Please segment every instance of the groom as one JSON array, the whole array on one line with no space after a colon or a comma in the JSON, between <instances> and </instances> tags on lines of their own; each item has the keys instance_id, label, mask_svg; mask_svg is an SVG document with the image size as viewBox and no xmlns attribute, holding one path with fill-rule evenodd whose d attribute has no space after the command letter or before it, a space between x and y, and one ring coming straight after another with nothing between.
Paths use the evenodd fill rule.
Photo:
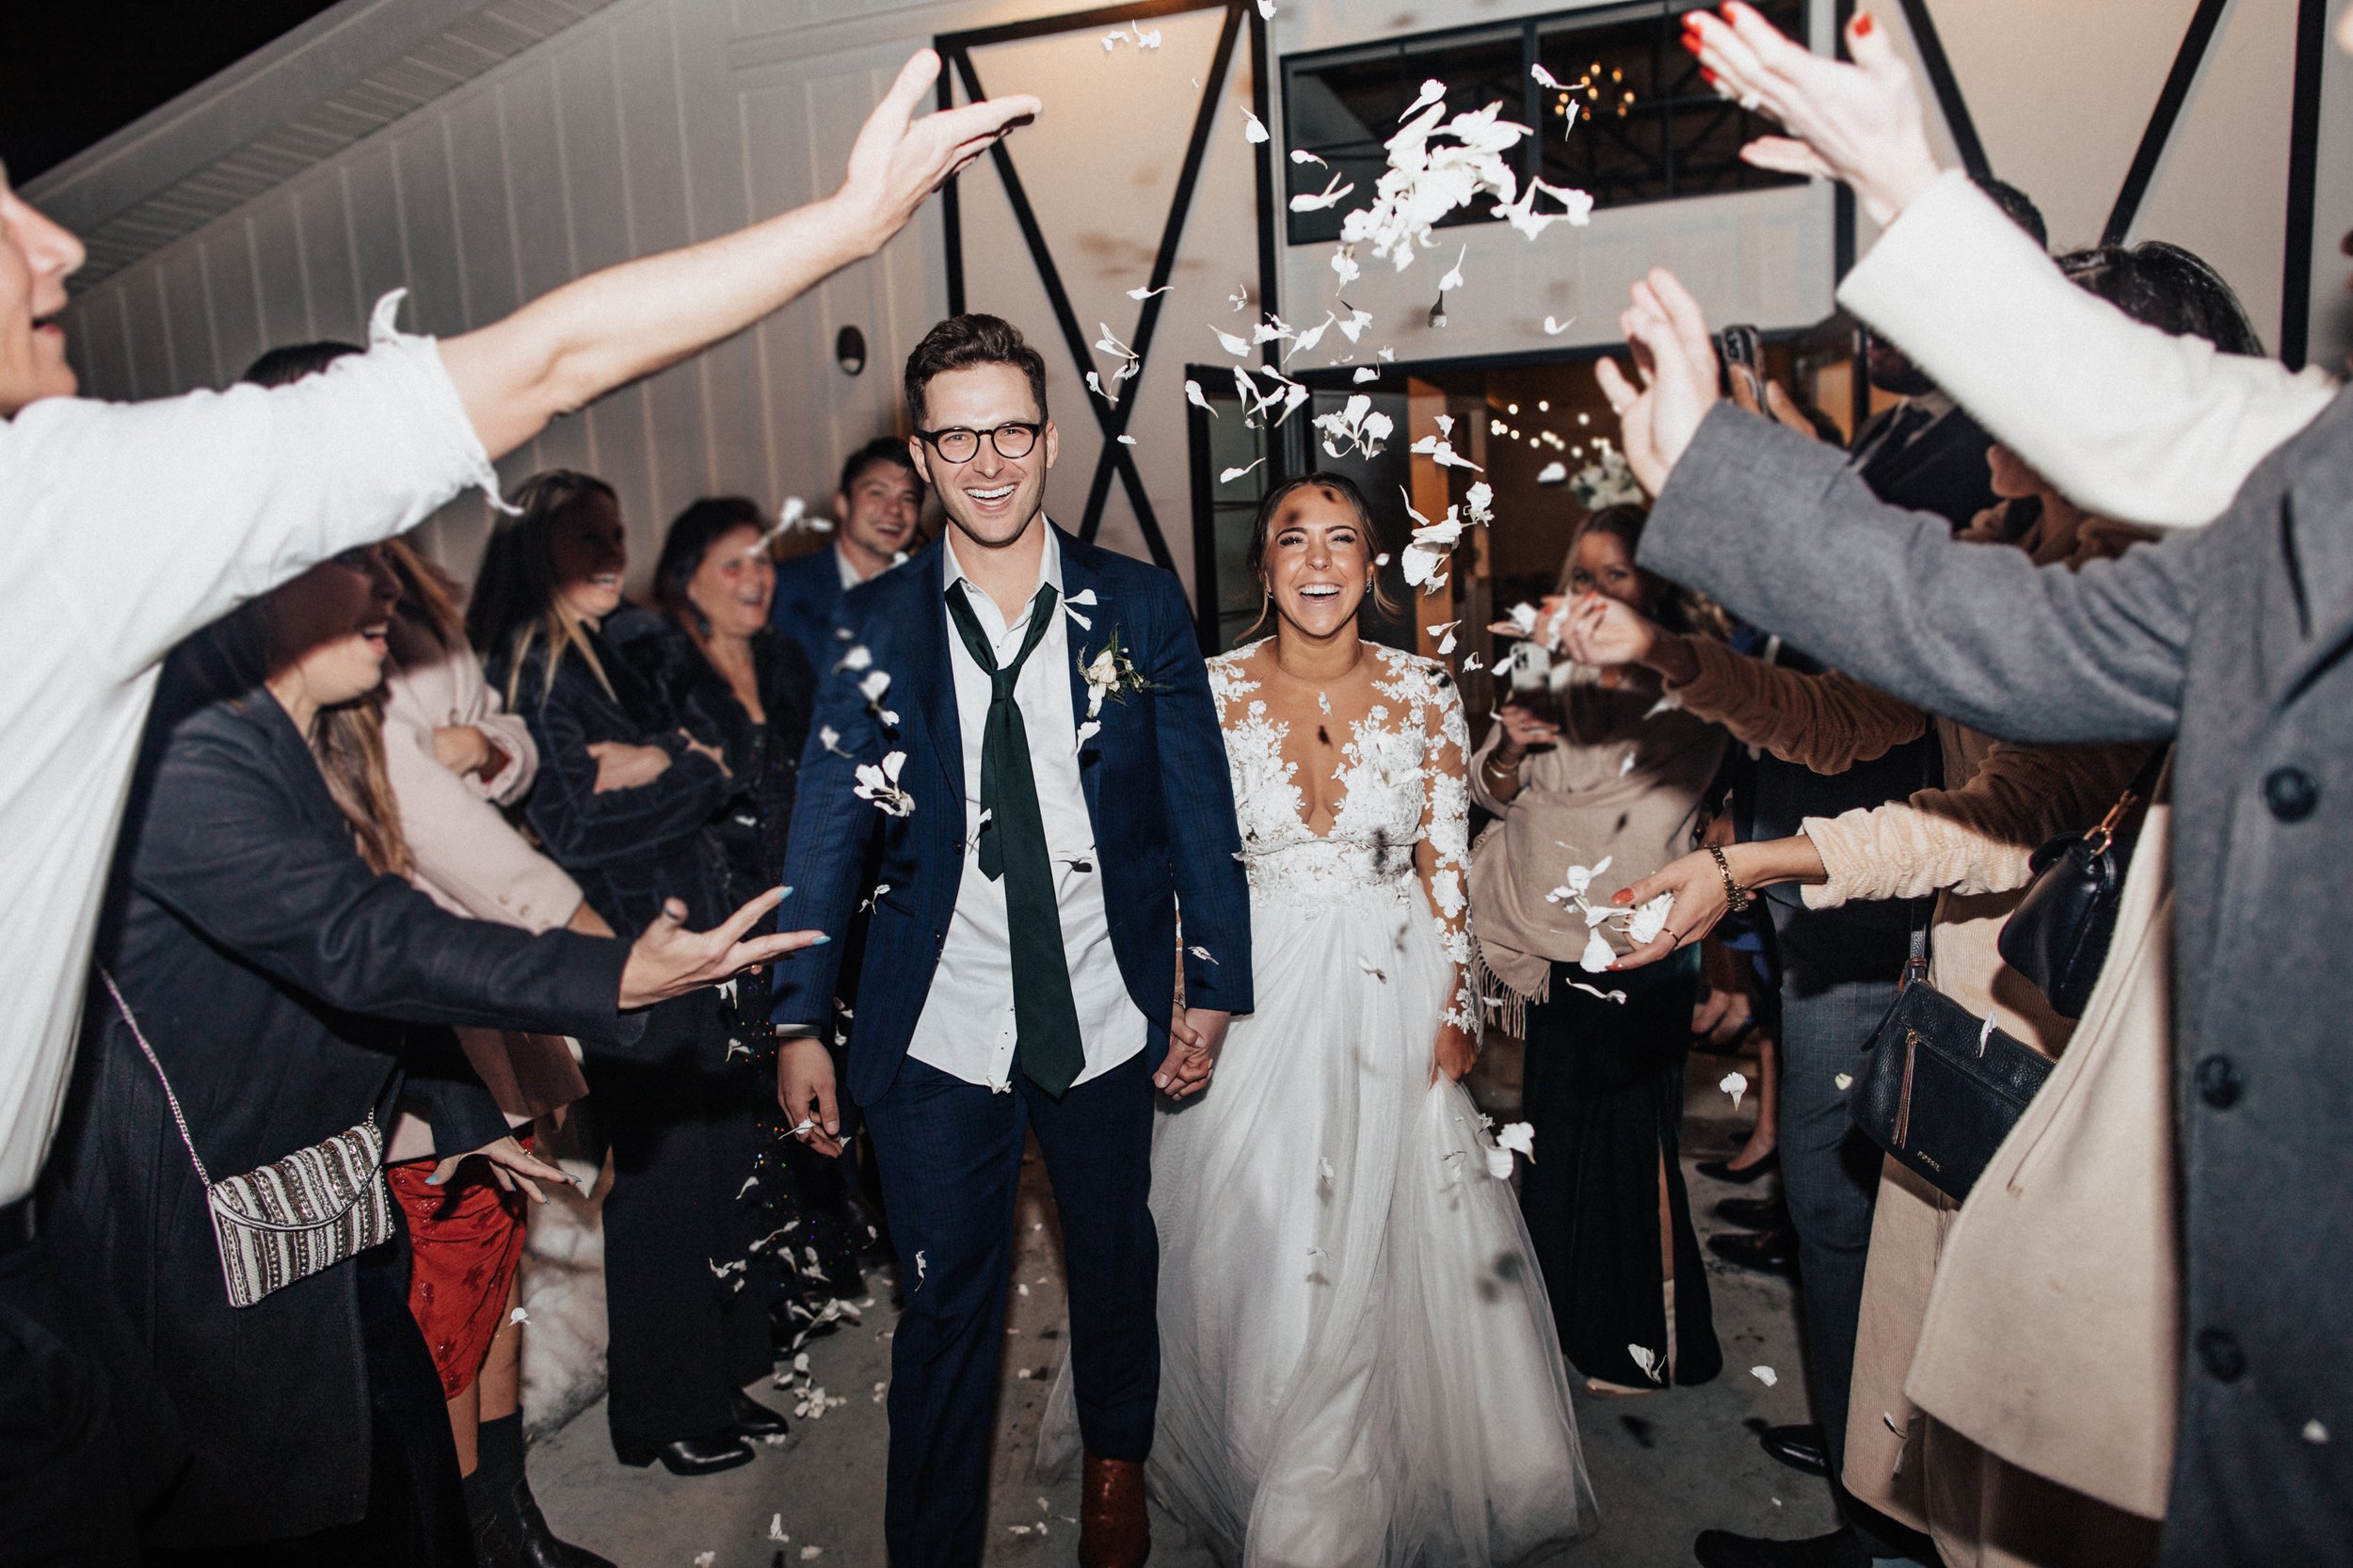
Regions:
<instances>
[{"instance_id":1,"label":"groom","mask_svg":"<svg viewBox=\"0 0 2353 1568\"><path fill-rule=\"evenodd\" d=\"M1003 320L965 314L937 325L909 357L904 378L916 465L939 496L949 523L939 541L846 597L793 810L785 874L804 923L839 936L862 900L872 904L847 1086L873 1134L906 1305L893 1340L886 1531L893 1568L972 1568L981 1561L1017 1176L1027 1130L1036 1135L1056 1196L1066 1253L1073 1385L1086 1455L1080 1561L1087 1568L1137 1568L1149 1550L1141 1474L1152 1439L1158 1384L1157 1239L1147 1206L1153 1088L1178 1097L1205 1082L1230 1014L1252 1007L1247 892L1223 744L1185 599L1168 573L1074 539L1045 520L1042 487L1058 451L1040 356ZM818 947L778 970L779 1100L814 1148L835 1151L840 1128L833 1061L815 1032L830 1017L840 948ZM1185 1007L1175 1001L1181 904ZM877 887L861 878L879 840Z\"/></svg>"}]
</instances>

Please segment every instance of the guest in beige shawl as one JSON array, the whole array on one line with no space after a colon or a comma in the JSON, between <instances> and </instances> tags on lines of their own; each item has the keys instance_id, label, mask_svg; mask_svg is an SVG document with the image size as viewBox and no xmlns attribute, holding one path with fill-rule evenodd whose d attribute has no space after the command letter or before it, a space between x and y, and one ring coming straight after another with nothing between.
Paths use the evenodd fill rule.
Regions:
<instances>
[{"instance_id":1,"label":"guest in beige shawl","mask_svg":"<svg viewBox=\"0 0 2353 1568\"><path fill-rule=\"evenodd\" d=\"M1586 876L1646 875L1689 848L1723 750L1722 731L1661 700L1657 679L1641 669L1578 670L1560 664L1542 688L1514 694L1472 759L1472 798L1498 818L1473 847L1470 889L1482 997L1526 1043L1523 1115L1533 1127L1538 1155L1524 1172L1520 1198L1565 1352L1594 1392L1634 1393L1714 1378L1722 1364L1678 1157L1685 1064L1698 980L1697 955L1628 975L1590 971L1579 965L1592 938L1585 917L1551 891ZM1615 506L1592 516L1574 537L1560 584L1564 593L1597 594L1685 626L1698 624L1690 598L1632 564L1644 513Z\"/></svg>"}]
</instances>

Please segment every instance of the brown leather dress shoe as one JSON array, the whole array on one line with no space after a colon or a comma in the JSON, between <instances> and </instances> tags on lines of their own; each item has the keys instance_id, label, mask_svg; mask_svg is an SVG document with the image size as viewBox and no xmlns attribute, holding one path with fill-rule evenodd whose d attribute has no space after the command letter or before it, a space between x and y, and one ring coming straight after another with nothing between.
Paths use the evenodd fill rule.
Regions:
<instances>
[{"instance_id":1,"label":"brown leather dress shoe","mask_svg":"<svg viewBox=\"0 0 2353 1568\"><path fill-rule=\"evenodd\" d=\"M1080 1568L1143 1568L1149 1555L1150 1541L1144 1483L1144 1466L1139 1463L1102 1459L1090 1454L1084 1460L1081 1508L1081 1530L1078 1552Z\"/></svg>"}]
</instances>

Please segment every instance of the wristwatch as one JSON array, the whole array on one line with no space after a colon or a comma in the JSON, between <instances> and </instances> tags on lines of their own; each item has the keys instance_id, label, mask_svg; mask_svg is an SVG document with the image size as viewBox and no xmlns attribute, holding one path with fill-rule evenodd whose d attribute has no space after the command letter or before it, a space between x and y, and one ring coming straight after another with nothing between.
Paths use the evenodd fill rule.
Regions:
<instances>
[{"instance_id":1,"label":"wristwatch","mask_svg":"<svg viewBox=\"0 0 2353 1568\"><path fill-rule=\"evenodd\" d=\"M1740 885L1733 875L1726 856L1721 846L1710 844L1705 847L1718 866L1726 892L1728 911L1735 914L1745 912L1754 901L1754 891Z\"/></svg>"}]
</instances>

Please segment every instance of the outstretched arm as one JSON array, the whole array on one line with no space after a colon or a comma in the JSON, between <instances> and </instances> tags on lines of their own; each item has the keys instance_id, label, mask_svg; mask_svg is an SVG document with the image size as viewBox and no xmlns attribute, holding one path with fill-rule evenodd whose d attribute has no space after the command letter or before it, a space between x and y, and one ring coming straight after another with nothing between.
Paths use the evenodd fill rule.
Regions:
<instances>
[{"instance_id":1,"label":"outstretched arm","mask_svg":"<svg viewBox=\"0 0 2353 1568\"><path fill-rule=\"evenodd\" d=\"M483 446L494 458L534 437L549 421L633 379L652 374L752 325L840 266L872 253L904 226L929 194L1040 105L1034 97L1016 95L913 118L941 70L938 56L926 48L911 57L855 143L844 183L835 195L719 238L604 269L552 291L502 321L440 344L441 357Z\"/></svg>"},{"instance_id":2,"label":"outstretched arm","mask_svg":"<svg viewBox=\"0 0 2353 1568\"><path fill-rule=\"evenodd\" d=\"M1917 82L1867 11L1849 25L1849 65L1811 53L1737 0L1717 16L1689 12L1687 33L1728 96L1754 102L1793 134L1752 142L1742 156L1759 166L1847 182L1886 232L1838 289L1839 301L1880 330L1993 434L2081 506L2118 520L2178 526L2201 524L2221 512L2259 459L2312 421L2336 392L2334 379L2314 367L2296 374L2273 359L2218 353L2210 344L2142 325L2065 280L2047 255L1959 170L1941 170L1927 139Z\"/></svg>"}]
</instances>

